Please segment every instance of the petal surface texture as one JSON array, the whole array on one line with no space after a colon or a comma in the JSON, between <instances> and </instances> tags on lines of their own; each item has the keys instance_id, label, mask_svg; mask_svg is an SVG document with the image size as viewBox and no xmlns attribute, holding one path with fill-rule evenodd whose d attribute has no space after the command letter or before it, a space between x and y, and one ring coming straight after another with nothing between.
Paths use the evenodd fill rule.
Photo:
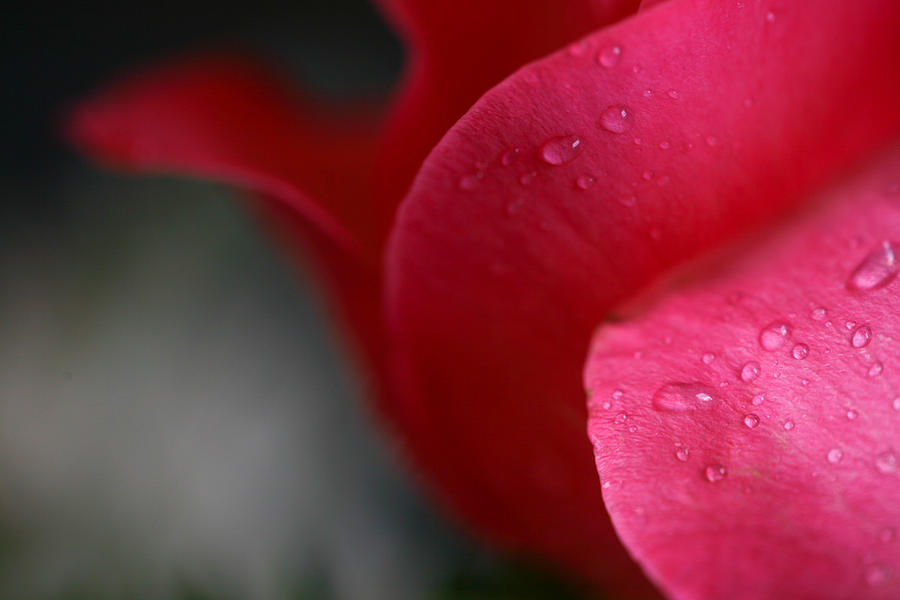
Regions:
<instances>
[{"instance_id":1,"label":"petal surface texture","mask_svg":"<svg viewBox=\"0 0 900 600\"><path fill-rule=\"evenodd\" d=\"M607 325L597 332L584 377L591 392L589 428L607 507L623 542L672 599L868 600L897 598L900 593L900 332L900 279L900 147L888 160L829 194L788 225L751 241L693 273L644 314L625 324Z\"/></svg>"},{"instance_id":2,"label":"petal surface texture","mask_svg":"<svg viewBox=\"0 0 900 600\"><path fill-rule=\"evenodd\" d=\"M541 552L597 581L606 582L628 569L618 556L584 430L586 417L581 372L591 333L612 308L667 269L769 219L897 133L900 60L900 4L887 0L849 4L832 0L812 12L796 3L722 2L707 0L670 0L528 66L489 92L455 125L427 159L398 215L388 257L388 310L400 351L394 359L405 377L416 443L439 488L473 521L510 546Z\"/></svg>"}]
</instances>

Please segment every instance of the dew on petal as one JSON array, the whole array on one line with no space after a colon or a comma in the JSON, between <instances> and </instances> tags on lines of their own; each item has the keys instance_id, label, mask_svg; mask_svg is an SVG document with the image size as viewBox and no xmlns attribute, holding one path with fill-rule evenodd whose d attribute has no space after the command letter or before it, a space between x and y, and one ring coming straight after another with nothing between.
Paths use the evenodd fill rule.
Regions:
<instances>
[{"instance_id":1,"label":"dew on petal","mask_svg":"<svg viewBox=\"0 0 900 600\"><path fill-rule=\"evenodd\" d=\"M724 466L717 464L713 464L705 467L704 473L706 480L713 484L721 481L727 476L727 470Z\"/></svg>"},{"instance_id":2,"label":"dew on petal","mask_svg":"<svg viewBox=\"0 0 900 600\"><path fill-rule=\"evenodd\" d=\"M886 566L878 564L872 565L866 568L865 575L866 583L871 586L878 586L883 584L888 578L888 570Z\"/></svg>"},{"instance_id":3,"label":"dew on petal","mask_svg":"<svg viewBox=\"0 0 900 600\"><path fill-rule=\"evenodd\" d=\"M760 418L756 415L751 413L744 416L743 421L744 425L749 428L752 429L756 428L760 423Z\"/></svg>"},{"instance_id":4,"label":"dew on petal","mask_svg":"<svg viewBox=\"0 0 900 600\"><path fill-rule=\"evenodd\" d=\"M765 16L766 21L770 23L774 22L775 20L775 15L772 11L768 11Z\"/></svg>"},{"instance_id":5,"label":"dew on petal","mask_svg":"<svg viewBox=\"0 0 900 600\"><path fill-rule=\"evenodd\" d=\"M600 115L600 124L602 128L612 133L621 133L629 129L632 124L632 118L630 109L621 105L614 105L606 108Z\"/></svg>"},{"instance_id":6,"label":"dew on petal","mask_svg":"<svg viewBox=\"0 0 900 600\"><path fill-rule=\"evenodd\" d=\"M900 397L897 397L893 399L892 404L892 408L896 411L900 412Z\"/></svg>"},{"instance_id":7,"label":"dew on petal","mask_svg":"<svg viewBox=\"0 0 900 600\"><path fill-rule=\"evenodd\" d=\"M757 379L761 372L760 364L756 361L749 361L742 366L739 376L741 380L747 383L751 382Z\"/></svg>"},{"instance_id":8,"label":"dew on petal","mask_svg":"<svg viewBox=\"0 0 900 600\"><path fill-rule=\"evenodd\" d=\"M537 176L537 171L532 171L526 173L521 176L519 180L522 185L529 185Z\"/></svg>"},{"instance_id":9,"label":"dew on petal","mask_svg":"<svg viewBox=\"0 0 900 600\"><path fill-rule=\"evenodd\" d=\"M789 431L793 430L795 426L794 422L792 420L788 420L784 422L783 426L784 430Z\"/></svg>"},{"instance_id":10,"label":"dew on petal","mask_svg":"<svg viewBox=\"0 0 900 600\"><path fill-rule=\"evenodd\" d=\"M626 421L628 417L626 413L622 412L619 412L614 419L615 423L620 425L626 422Z\"/></svg>"},{"instance_id":11,"label":"dew on petal","mask_svg":"<svg viewBox=\"0 0 900 600\"><path fill-rule=\"evenodd\" d=\"M826 457L828 462L832 464L836 464L840 462L843 458L843 451L838 448L833 448L828 451Z\"/></svg>"},{"instance_id":12,"label":"dew on petal","mask_svg":"<svg viewBox=\"0 0 900 600\"><path fill-rule=\"evenodd\" d=\"M856 291L870 291L887 285L895 278L900 267L897 261L894 242L883 241L878 247L865 257L852 273L846 283L848 289Z\"/></svg>"},{"instance_id":13,"label":"dew on petal","mask_svg":"<svg viewBox=\"0 0 900 600\"><path fill-rule=\"evenodd\" d=\"M824 320L827 315L827 310L823 307L819 307L812 310L810 314L810 318L816 321L820 321Z\"/></svg>"},{"instance_id":14,"label":"dew on petal","mask_svg":"<svg viewBox=\"0 0 900 600\"><path fill-rule=\"evenodd\" d=\"M597 55L597 63L604 67L610 68L616 65L620 61L622 53L622 47L615 45L602 48Z\"/></svg>"},{"instance_id":15,"label":"dew on petal","mask_svg":"<svg viewBox=\"0 0 900 600\"><path fill-rule=\"evenodd\" d=\"M684 447L678 447L675 452L675 456L678 460L682 462L686 462L689 458L690 453L688 448Z\"/></svg>"},{"instance_id":16,"label":"dew on petal","mask_svg":"<svg viewBox=\"0 0 900 600\"><path fill-rule=\"evenodd\" d=\"M702 355L701 359L704 364L708 365L715 361L716 355L715 357L715 353L707 352Z\"/></svg>"},{"instance_id":17,"label":"dew on petal","mask_svg":"<svg viewBox=\"0 0 900 600\"><path fill-rule=\"evenodd\" d=\"M792 349L792 357L798 360L802 360L806 359L809 353L809 348L807 344L801 343L797 343Z\"/></svg>"},{"instance_id":18,"label":"dew on petal","mask_svg":"<svg viewBox=\"0 0 900 600\"><path fill-rule=\"evenodd\" d=\"M545 142L540 151L540 155L543 160L550 165L559 166L570 162L576 158L583 150L583 144L577 136L567 135L552 138Z\"/></svg>"},{"instance_id":19,"label":"dew on petal","mask_svg":"<svg viewBox=\"0 0 900 600\"><path fill-rule=\"evenodd\" d=\"M850 342L852 347L857 349L865 347L870 343L872 335L871 329L865 325L861 325L854 330L851 336Z\"/></svg>"},{"instance_id":20,"label":"dew on petal","mask_svg":"<svg viewBox=\"0 0 900 600\"><path fill-rule=\"evenodd\" d=\"M661 386L654 394L652 401L654 409L664 412L689 412L694 410L711 408L715 404L714 400L716 399L714 390L708 386L698 383L690 383L672 382Z\"/></svg>"},{"instance_id":21,"label":"dew on petal","mask_svg":"<svg viewBox=\"0 0 900 600\"><path fill-rule=\"evenodd\" d=\"M624 394L623 390L619 389L615 389L611 394L612 399L615 400L620 400L623 398Z\"/></svg>"},{"instance_id":22,"label":"dew on petal","mask_svg":"<svg viewBox=\"0 0 900 600\"><path fill-rule=\"evenodd\" d=\"M765 400L765 394L761 393L753 396L751 400L751 404L754 406L759 406L763 404Z\"/></svg>"},{"instance_id":23,"label":"dew on petal","mask_svg":"<svg viewBox=\"0 0 900 600\"><path fill-rule=\"evenodd\" d=\"M849 409L846 413L846 418L849 420L854 420L859 416L859 412L857 410L853 409Z\"/></svg>"},{"instance_id":24,"label":"dew on petal","mask_svg":"<svg viewBox=\"0 0 900 600\"><path fill-rule=\"evenodd\" d=\"M642 177L645 181L649 181L651 180L653 176L653 172L651 171L645 171L642 173Z\"/></svg>"},{"instance_id":25,"label":"dew on petal","mask_svg":"<svg viewBox=\"0 0 900 600\"><path fill-rule=\"evenodd\" d=\"M876 362L872 364L868 371L869 377L876 377L881 375L883 371L883 365L880 361L876 361Z\"/></svg>"},{"instance_id":26,"label":"dew on petal","mask_svg":"<svg viewBox=\"0 0 900 600\"><path fill-rule=\"evenodd\" d=\"M514 147L506 151L501 157L501 166L507 167L511 165L518 160L520 153L520 148Z\"/></svg>"},{"instance_id":27,"label":"dew on petal","mask_svg":"<svg viewBox=\"0 0 900 600\"><path fill-rule=\"evenodd\" d=\"M471 191L477 188L484 176L483 172L478 172L465 175L460 178L458 184L459 189L466 191Z\"/></svg>"},{"instance_id":28,"label":"dew on petal","mask_svg":"<svg viewBox=\"0 0 900 600\"><path fill-rule=\"evenodd\" d=\"M714 147L718 145L718 139L714 136L708 136L705 138L706 144L710 147Z\"/></svg>"},{"instance_id":29,"label":"dew on petal","mask_svg":"<svg viewBox=\"0 0 900 600\"><path fill-rule=\"evenodd\" d=\"M670 144L668 141L664 141L659 144L659 148L663 150L666 150L670 148Z\"/></svg>"},{"instance_id":30,"label":"dew on petal","mask_svg":"<svg viewBox=\"0 0 900 600\"><path fill-rule=\"evenodd\" d=\"M779 349L786 343L791 331L790 326L782 322L772 322L761 330L759 336L759 343L762 348L767 351L772 352Z\"/></svg>"},{"instance_id":31,"label":"dew on petal","mask_svg":"<svg viewBox=\"0 0 900 600\"><path fill-rule=\"evenodd\" d=\"M586 40L581 40L570 45L568 49L568 53L572 56L581 56L585 54L588 48L588 44Z\"/></svg>"},{"instance_id":32,"label":"dew on petal","mask_svg":"<svg viewBox=\"0 0 900 600\"><path fill-rule=\"evenodd\" d=\"M594 186L595 180L594 176L586 175L580 175L576 180L576 185L579 189L583 190L587 190Z\"/></svg>"},{"instance_id":33,"label":"dew on petal","mask_svg":"<svg viewBox=\"0 0 900 600\"><path fill-rule=\"evenodd\" d=\"M678 99L679 95L678 91L674 89L670 89L667 93L668 96L673 99Z\"/></svg>"},{"instance_id":34,"label":"dew on petal","mask_svg":"<svg viewBox=\"0 0 900 600\"><path fill-rule=\"evenodd\" d=\"M888 474L896 472L898 468L898 459L896 455L892 450L888 450L877 455L875 462L876 467L881 473Z\"/></svg>"},{"instance_id":35,"label":"dew on petal","mask_svg":"<svg viewBox=\"0 0 900 600\"><path fill-rule=\"evenodd\" d=\"M651 98L653 94L652 90L648 89L646 89L645 91L644 89L643 96L646 98Z\"/></svg>"}]
</instances>

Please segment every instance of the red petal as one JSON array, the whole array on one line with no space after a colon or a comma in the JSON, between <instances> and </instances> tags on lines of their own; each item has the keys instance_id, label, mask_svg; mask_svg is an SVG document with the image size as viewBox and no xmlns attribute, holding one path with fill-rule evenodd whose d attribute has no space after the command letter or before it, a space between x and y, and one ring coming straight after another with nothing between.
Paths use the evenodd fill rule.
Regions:
<instances>
[{"instance_id":1,"label":"red petal","mask_svg":"<svg viewBox=\"0 0 900 600\"><path fill-rule=\"evenodd\" d=\"M890 0L857 3L829 0L812 11L794 2L777 5L770 11L756 3L672 0L587 39L587 51L580 45L533 64L492 90L450 131L427 160L399 214L389 256L388 299L391 319L403 352L399 357L415 410L420 458L432 468L438 485L469 519L508 544L545 553L600 581L620 568L583 434L585 413L578 381L590 330L619 302L666 269L777 213L824 179L900 129L896 100L900 93L899 4Z\"/></svg>"},{"instance_id":2,"label":"red petal","mask_svg":"<svg viewBox=\"0 0 900 600\"><path fill-rule=\"evenodd\" d=\"M900 309L896 301L900 252L900 150L870 173L829 196L835 204L816 204L808 215L738 259L726 258L632 323L602 328L597 334L584 378L591 392L589 429L609 511L624 543L662 589L676 599L895 599L900 589L900 447Z\"/></svg>"},{"instance_id":3,"label":"red petal","mask_svg":"<svg viewBox=\"0 0 900 600\"><path fill-rule=\"evenodd\" d=\"M374 122L357 109L341 115L329 114L285 88L268 71L243 59L211 56L157 68L124 81L84 103L73 113L69 126L70 137L88 153L114 164L142 170L177 172L212 177L276 197L288 203L341 245L359 245L380 248L382 233L372 229L374 207L364 201L375 136Z\"/></svg>"},{"instance_id":4,"label":"red petal","mask_svg":"<svg viewBox=\"0 0 900 600\"><path fill-rule=\"evenodd\" d=\"M402 89L385 137L380 171L391 175L382 180L384 194L399 201L425 157L444 134L485 91L528 62L543 56L597 28L616 21L636 11L640 0L530 0L526 2L515 0L485 2L481 0L381 0L381 4L410 48L410 60ZM393 218L393 205L385 219Z\"/></svg>"}]
</instances>

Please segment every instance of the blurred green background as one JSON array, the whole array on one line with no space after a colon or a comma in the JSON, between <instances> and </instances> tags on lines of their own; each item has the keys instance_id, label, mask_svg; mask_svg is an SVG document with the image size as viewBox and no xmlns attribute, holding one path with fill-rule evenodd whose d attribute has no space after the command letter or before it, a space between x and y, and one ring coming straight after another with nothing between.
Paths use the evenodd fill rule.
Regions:
<instances>
[{"instance_id":1,"label":"blurred green background","mask_svg":"<svg viewBox=\"0 0 900 600\"><path fill-rule=\"evenodd\" d=\"M4 47L0 230L0 599L14 600L192 599L334 599L577 598L575 590L539 567L485 551L427 504L376 425L338 348L313 284L287 263L231 190L203 183L167 178L130 178L96 170L59 143L54 121L65 105L115 75L152 60L212 46L243 47L272 60L290 76L334 100L387 93L402 68L402 50L365 0L313 0L276 3L206 3L185 1L95 5L24 5L5 11L0 38Z\"/></svg>"}]
</instances>

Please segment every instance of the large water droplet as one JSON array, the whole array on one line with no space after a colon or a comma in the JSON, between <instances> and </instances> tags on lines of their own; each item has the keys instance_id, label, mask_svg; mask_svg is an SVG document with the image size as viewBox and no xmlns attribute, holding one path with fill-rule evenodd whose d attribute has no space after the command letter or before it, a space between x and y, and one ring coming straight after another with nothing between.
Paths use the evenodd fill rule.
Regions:
<instances>
[{"instance_id":1,"label":"large water droplet","mask_svg":"<svg viewBox=\"0 0 900 600\"><path fill-rule=\"evenodd\" d=\"M713 406L715 398L715 392L711 387L698 383L668 383L658 389L652 399L653 406L656 410L666 412L687 412L699 409L707 409Z\"/></svg>"},{"instance_id":2,"label":"large water droplet","mask_svg":"<svg viewBox=\"0 0 900 600\"><path fill-rule=\"evenodd\" d=\"M792 357L798 360L802 360L806 359L809 353L809 348L807 344L801 343L797 343L792 349Z\"/></svg>"},{"instance_id":3,"label":"large water droplet","mask_svg":"<svg viewBox=\"0 0 900 600\"><path fill-rule=\"evenodd\" d=\"M843 451L838 448L833 448L828 451L826 457L828 462L832 464L836 464L840 462L843 458Z\"/></svg>"},{"instance_id":4,"label":"large water droplet","mask_svg":"<svg viewBox=\"0 0 900 600\"><path fill-rule=\"evenodd\" d=\"M861 325L854 330L851 336L850 342L852 347L857 349L865 347L870 343L872 335L871 329L867 326Z\"/></svg>"},{"instance_id":5,"label":"large water droplet","mask_svg":"<svg viewBox=\"0 0 900 600\"><path fill-rule=\"evenodd\" d=\"M541 158L547 163L556 166L562 165L572 161L583 151L583 145L581 141L577 136L568 135L551 138L543 145L540 151Z\"/></svg>"},{"instance_id":6,"label":"large water droplet","mask_svg":"<svg viewBox=\"0 0 900 600\"><path fill-rule=\"evenodd\" d=\"M791 330L788 324L781 322L772 322L761 330L759 336L759 344L765 350L771 352L779 349L785 344L790 334Z\"/></svg>"},{"instance_id":7,"label":"large water droplet","mask_svg":"<svg viewBox=\"0 0 900 600\"><path fill-rule=\"evenodd\" d=\"M631 127L632 123L631 111L627 107L620 105L608 106L601 114L600 119L600 125L606 130L613 133L622 133Z\"/></svg>"},{"instance_id":8,"label":"large water droplet","mask_svg":"<svg viewBox=\"0 0 900 600\"><path fill-rule=\"evenodd\" d=\"M885 286L895 278L900 267L896 258L895 245L888 241L883 241L876 249L866 256L851 274L846 284L849 289L859 291L868 291Z\"/></svg>"},{"instance_id":9,"label":"large water droplet","mask_svg":"<svg viewBox=\"0 0 900 600\"><path fill-rule=\"evenodd\" d=\"M612 46L605 47L598 52L597 57L597 61L602 67L610 68L616 65L621 58L622 50L620 46L614 45Z\"/></svg>"},{"instance_id":10,"label":"large water droplet","mask_svg":"<svg viewBox=\"0 0 900 600\"><path fill-rule=\"evenodd\" d=\"M740 379L745 382L748 383L753 381L759 377L761 370L760 364L756 361L749 361L743 365L740 371Z\"/></svg>"},{"instance_id":11,"label":"large water droplet","mask_svg":"<svg viewBox=\"0 0 900 600\"><path fill-rule=\"evenodd\" d=\"M579 189L583 190L587 190L594 186L595 180L594 176L586 175L580 175L576 180L576 185Z\"/></svg>"},{"instance_id":12,"label":"large water droplet","mask_svg":"<svg viewBox=\"0 0 900 600\"><path fill-rule=\"evenodd\" d=\"M898 468L898 460L896 455L892 450L888 450L879 454L876 458L875 463L876 467L881 473L888 474L896 472Z\"/></svg>"},{"instance_id":13,"label":"large water droplet","mask_svg":"<svg viewBox=\"0 0 900 600\"><path fill-rule=\"evenodd\" d=\"M724 466L717 464L713 464L706 467L704 471L705 478L712 483L721 482L727 475L727 470Z\"/></svg>"},{"instance_id":14,"label":"large water droplet","mask_svg":"<svg viewBox=\"0 0 900 600\"><path fill-rule=\"evenodd\" d=\"M751 413L744 416L743 421L744 425L749 428L752 429L756 428L760 423L760 418L756 415Z\"/></svg>"}]
</instances>

